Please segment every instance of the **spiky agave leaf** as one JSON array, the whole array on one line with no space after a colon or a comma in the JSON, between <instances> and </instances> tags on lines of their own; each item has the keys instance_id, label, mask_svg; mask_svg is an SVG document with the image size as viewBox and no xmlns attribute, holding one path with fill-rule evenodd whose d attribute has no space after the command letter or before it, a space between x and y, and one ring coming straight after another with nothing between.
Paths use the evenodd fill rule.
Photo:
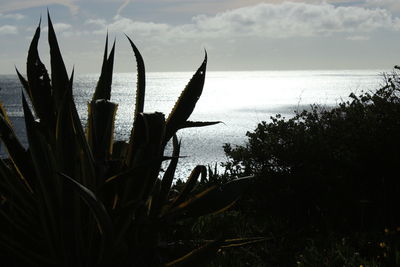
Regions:
<instances>
[{"instance_id":1,"label":"spiky agave leaf","mask_svg":"<svg viewBox=\"0 0 400 267\"><path fill-rule=\"evenodd\" d=\"M263 242L271 239L272 238L260 237L248 237L246 238L242 238L228 239L224 240L221 244L221 248L242 247L241 246L254 244L257 243Z\"/></svg>"},{"instance_id":2,"label":"spiky agave leaf","mask_svg":"<svg viewBox=\"0 0 400 267\"><path fill-rule=\"evenodd\" d=\"M160 113L145 114L141 113L135 123L135 134L133 138L135 146L133 146L131 167L127 168L133 171L110 180L110 182L115 181L118 185L118 215L118 231L116 242L120 243L122 239L126 236L128 231L138 231L138 229L133 229L130 227L133 222L129 219L133 216L138 219L144 219L148 216L150 207L149 202L154 194L154 190L161 165L162 160L163 144L165 129L165 122L164 115ZM154 230L157 234L157 230Z\"/></svg>"},{"instance_id":3,"label":"spiky agave leaf","mask_svg":"<svg viewBox=\"0 0 400 267\"><path fill-rule=\"evenodd\" d=\"M149 195L156 180L161 166L163 148L163 142L165 135L165 119L163 113L155 112L157 113L145 114L141 113L136 120L134 125L135 129L133 138L132 139L132 146L129 147L127 162L127 166L132 167L138 166L143 162L151 162L147 168L142 170L138 175L142 180L141 185L140 185L134 189L127 185L124 189L123 199L133 198L128 195L134 196L139 199L146 199Z\"/></svg>"},{"instance_id":4,"label":"spiky agave leaf","mask_svg":"<svg viewBox=\"0 0 400 267\"><path fill-rule=\"evenodd\" d=\"M181 142L180 142L175 134L173 137L173 149L172 158L166 170L162 179L161 184L160 191L157 199L153 203L152 209L150 213L152 217L157 217L161 214L163 205L166 205L174 177L180 153Z\"/></svg>"},{"instance_id":5,"label":"spiky agave leaf","mask_svg":"<svg viewBox=\"0 0 400 267\"><path fill-rule=\"evenodd\" d=\"M50 48L51 75L52 85L54 97L54 101L57 108L60 106L65 96L69 97L72 101L72 89L69 82L69 78L66 69L59 47L57 39L52 22L48 11L48 40Z\"/></svg>"},{"instance_id":6,"label":"spiky agave leaf","mask_svg":"<svg viewBox=\"0 0 400 267\"><path fill-rule=\"evenodd\" d=\"M43 225L44 237L49 245L52 257L56 258L61 256L60 255L56 245L60 243L59 237L58 206L61 187L57 179L53 179L55 171L55 158L45 136L41 132L38 125L35 121L24 95L22 93L22 101L26 127L28 142L30 146L30 153L34 169L30 175L38 177L34 190L37 196L38 206L38 216L41 223Z\"/></svg>"},{"instance_id":7,"label":"spiky agave leaf","mask_svg":"<svg viewBox=\"0 0 400 267\"><path fill-rule=\"evenodd\" d=\"M11 259L10 263L15 264L15 263L24 264L24 266L56 266L56 260L51 258L47 255L45 253L41 253L41 251L35 251L38 247L38 243L32 243L32 246L28 247L20 242L13 237L8 236L4 233L0 232L0 247L1 249L0 256L4 262Z\"/></svg>"},{"instance_id":8,"label":"spiky agave leaf","mask_svg":"<svg viewBox=\"0 0 400 267\"><path fill-rule=\"evenodd\" d=\"M83 185L88 186L89 188L93 187L96 183L95 175L95 163L94 158L81 123L81 121L76 109L74 102L70 103L71 107L70 106L71 114L72 125L74 132L76 145L77 145L80 157L79 158L80 165ZM71 75L70 81L71 87L73 80L73 71Z\"/></svg>"},{"instance_id":9,"label":"spiky agave leaf","mask_svg":"<svg viewBox=\"0 0 400 267\"><path fill-rule=\"evenodd\" d=\"M71 176L78 177L79 182L92 189L95 188L96 183L95 178L94 162L92 153L86 140L85 136L75 104L68 95L67 91L58 109L56 128L54 135L56 140L54 150L56 157L57 155L58 170L63 172ZM72 75L68 82L70 87L69 91L72 91L72 83L73 77Z\"/></svg>"},{"instance_id":10,"label":"spiky agave leaf","mask_svg":"<svg viewBox=\"0 0 400 267\"><path fill-rule=\"evenodd\" d=\"M111 159L113 141L114 139L114 128L115 118L118 106L118 105L112 102L103 99L93 101L89 104L88 131L88 141L93 153L94 159L103 163Z\"/></svg>"},{"instance_id":11,"label":"spiky agave leaf","mask_svg":"<svg viewBox=\"0 0 400 267\"><path fill-rule=\"evenodd\" d=\"M32 192L27 189L22 179L18 177L17 173L16 173L12 166L5 162L8 160L0 158L0 207L6 203L10 204L20 203L16 206L27 204L26 209L22 210L25 214L33 211L34 203L25 202L25 199L33 200ZM17 206L17 210L19 209Z\"/></svg>"},{"instance_id":12,"label":"spiky agave leaf","mask_svg":"<svg viewBox=\"0 0 400 267\"><path fill-rule=\"evenodd\" d=\"M133 162L132 167L127 168L124 172L118 174L111 177L106 180L107 187L113 186L117 192L113 196L112 209L116 215L117 226L116 243L120 244L127 234L133 221L130 219L143 204L149 199L154 187L163 157L162 156L162 144L164 136L164 132L165 122L163 114L158 113L152 114L140 114L139 118L135 123L136 129L134 139L135 141Z\"/></svg>"},{"instance_id":13,"label":"spiky agave leaf","mask_svg":"<svg viewBox=\"0 0 400 267\"><path fill-rule=\"evenodd\" d=\"M216 253L219 249L223 249L235 247L240 247L266 241L268 239L264 237L252 237L248 238L223 239L208 241L200 247L192 251L177 259L165 264L165 266L170 266L172 267L193 265L198 266L214 257Z\"/></svg>"},{"instance_id":14,"label":"spiky agave leaf","mask_svg":"<svg viewBox=\"0 0 400 267\"><path fill-rule=\"evenodd\" d=\"M6 112L0 103L0 137L4 144L7 150L9 156L17 172L19 172L21 176L30 190L32 190L32 186L35 182L32 176L32 170L30 160L30 156L20 142L15 133Z\"/></svg>"},{"instance_id":15,"label":"spiky agave leaf","mask_svg":"<svg viewBox=\"0 0 400 267\"><path fill-rule=\"evenodd\" d=\"M205 245L204 245L192 251L177 259L167 263L163 266L168 267L188 266L190 265L201 266L201 264L213 257L216 253L220 247L222 243L222 240L217 240L206 243Z\"/></svg>"},{"instance_id":16,"label":"spiky agave leaf","mask_svg":"<svg viewBox=\"0 0 400 267\"><path fill-rule=\"evenodd\" d=\"M126 165L130 167L137 165L143 156L141 155L147 154L146 158L148 159L152 152L155 152L154 145L158 146L158 142L154 143L150 141L156 137L153 136L162 134L163 137L165 133L165 118L163 113L157 112L149 114L145 113L140 113L134 122L134 124L129 144L128 151L126 158ZM152 151L145 151L144 147L152 144ZM162 147L157 147L158 152ZM159 121L156 123L153 121ZM151 129L154 127L155 129Z\"/></svg>"},{"instance_id":17,"label":"spiky agave leaf","mask_svg":"<svg viewBox=\"0 0 400 267\"><path fill-rule=\"evenodd\" d=\"M62 56L59 47L57 39L51 20L49 13L48 14L48 26L49 30L48 34L48 38L50 49L51 73L52 80L53 98L57 108L62 107L62 104L65 99L68 104L69 111L71 115L73 122L73 126L77 128L76 131L80 133L84 133L82 127L75 104L72 91L73 87L73 73L69 79Z\"/></svg>"},{"instance_id":18,"label":"spiky agave leaf","mask_svg":"<svg viewBox=\"0 0 400 267\"><path fill-rule=\"evenodd\" d=\"M166 133L165 144L187 120L190 116L194 109L197 102L201 95L203 89L205 78L206 69L207 61L207 52L203 61L203 62L191 79L181 94L174 106L166 121Z\"/></svg>"},{"instance_id":19,"label":"spiky agave leaf","mask_svg":"<svg viewBox=\"0 0 400 267\"><path fill-rule=\"evenodd\" d=\"M25 89L27 91L37 116L41 119L42 123L48 125L51 131L55 128L55 119L56 113L54 108L53 91L50 83L50 79L46 68L40 59L38 51L38 43L40 36L40 23L39 23L29 48L27 60L27 76L28 80L27 84L20 73L17 71L18 76Z\"/></svg>"},{"instance_id":20,"label":"spiky agave leaf","mask_svg":"<svg viewBox=\"0 0 400 267\"><path fill-rule=\"evenodd\" d=\"M50 144L52 144L52 149L57 152L58 161L60 169L71 175L76 176L75 172L80 172L81 182L87 186L93 187L94 179L93 157L87 143L83 128L72 96L74 69L69 78L68 76L60 50L58 44L56 36L49 13L48 15L49 32L48 37L50 49L51 70L52 84L51 82L53 103L57 107L55 111L56 116L55 121L55 130L50 136L50 138L58 138L53 145L50 139ZM78 165L75 166L72 162L72 158L77 158ZM46 128L43 124L40 129ZM45 104L42 105L46 108Z\"/></svg>"},{"instance_id":21,"label":"spiky agave leaf","mask_svg":"<svg viewBox=\"0 0 400 267\"><path fill-rule=\"evenodd\" d=\"M127 38L133 50L136 61L137 69L137 80L136 95L134 115L134 123L130 135L129 144L126 156L126 163L128 166L132 166L132 160L134 156L135 152L135 138L137 141L138 130L135 126L140 119L140 114L144 111L145 91L146 82L145 79L145 67L143 59L139 51L136 46L130 38L126 35Z\"/></svg>"},{"instance_id":22,"label":"spiky agave leaf","mask_svg":"<svg viewBox=\"0 0 400 267\"><path fill-rule=\"evenodd\" d=\"M33 192L28 190L23 180L17 172L12 169L12 167L6 164L3 159L0 159L0 196L1 200L0 205L0 215L4 220L0 220L0 226L3 230L5 225L15 227L16 230L15 235L16 238L20 233L21 236L25 236L30 240L35 240L39 242L40 237L37 232L32 233L29 229L30 226L35 225L34 214L35 216L35 199L33 195Z\"/></svg>"},{"instance_id":23,"label":"spiky agave leaf","mask_svg":"<svg viewBox=\"0 0 400 267\"><path fill-rule=\"evenodd\" d=\"M146 83L145 78L145 67L143 59L139 51L136 46L131 39L127 36L125 37L127 37L134 52L135 58L136 58L137 68L137 79L136 100L134 116L135 120L139 114L144 111L145 91L145 87Z\"/></svg>"},{"instance_id":24,"label":"spiky agave leaf","mask_svg":"<svg viewBox=\"0 0 400 267\"><path fill-rule=\"evenodd\" d=\"M82 242L78 242L76 237L81 238L83 229L80 217L82 213L81 205L79 205L77 194L72 190L66 187L63 180L60 181L60 178L53 173L53 179L57 180L59 188L58 197L58 208L63 211L59 213L60 221L60 230L61 240L63 247L62 251L63 255L62 261L69 265L77 265L78 251L82 251ZM83 163L80 159L81 155L79 146L76 137L77 135L73 126L74 125L71 110L69 106L71 102L65 97L58 111L56 130L56 146L54 150L56 157L56 171L64 172L71 176L77 177L81 183L89 184L84 180L84 176L80 175L82 169L80 165Z\"/></svg>"},{"instance_id":25,"label":"spiky agave leaf","mask_svg":"<svg viewBox=\"0 0 400 267\"><path fill-rule=\"evenodd\" d=\"M219 121L213 121L209 122L201 121L187 121L180 125L179 129L189 128L202 127L214 125L221 123L223 122Z\"/></svg>"},{"instance_id":26,"label":"spiky agave leaf","mask_svg":"<svg viewBox=\"0 0 400 267\"><path fill-rule=\"evenodd\" d=\"M0 159L0 195L2 196L3 200L10 201L21 207L21 212L28 214L30 212L34 212L34 201L33 192L32 188L27 185L23 177L16 171L12 169L12 166L7 165L3 159Z\"/></svg>"},{"instance_id":27,"label":"spiky agave leaf","mask_svg":"<svg viewBox=\"0 0 400 267\"><path fill-rule=\"evenodd\" d=\"M186 181L184 187L178 196L176 197L171 205L171 209L177 206L183 202L184 201L188 199L189 195L197 184L198 179L200 175L202 176L202 180L204 180L207 174L207 170L205 166L201 165L197 165L192 171L190 175Z\"/></svg>"},{"instance_id":28,"label":"spiky agave leaf","mask_svg":"<svg viewBox=\"0 0 400 267\"><path fill-rule=\"evenodd\" d=\"M27 95L31 98L29 85L28 81L24 78L17 68L15 68L17 75Z\"/></svg>"},{"instance_id":29,"label":"spiky agave leaf","mask_svg":"<svg viewBox=\"0 0 400 267\"><path fill-rule=\"evenodd\" d=\"M101 186L105 181L105 177L109 170L108 162L111 158L114 139L114 124L118 105L109 101L111 97L111 88L112 82L115 47L115 39L109 57L108 54L108 35L107 33L102 66L100 77L91 101L88 105L88 113L87 136L88 143L92 153L96 168L97 181L95 182L96 187Z\"/></svg>"},{"instance_id":30,"label":"spiky agave leaf","mask_svg":"<svg viewBox=\"0 0 400 267\"><path fill-rule=\"evenodd\" d=\"M94 95L93 96L92 101L100 100L101 99L110 100L111 96L111 90L113 71L114 58L115 48L115 39L109 56L107 58L108 48L108 34L107 34L104 54L101 72L98 83L97 84Z\"/></svg>"},{"instance_id":31,"label":"spiky agave leaf","mask_svg":"<svg viewBox=\"0 0 400 267\"><path fill-rule=\"evenodd\" d=\"M74 104L69 97L65 97L59 107L56 128L56 146L54 149L57 159L55 166L57 166L56 171L60 171L67 175L76 177L76 181L89 189L96 190L98 183L94 171L94 162L91 157L91 153L85 138ZM58 192L59 200L59 207L61 211L59 217L61 218L60 225L63 247L63 258L67 265L78 265L78 258L87 258L91 251L85 243L91 244L95 235L94 228L96 224L93 219L88 215L84 206L80 203L78 193L64 186L62 181ZM53 178L59 182L59 175ZM86 260L90 261L90 257ZM71 75L70 84L72 80Z\"/></svg>"},{"instance_id":32,"label":"spiky agave leaf","mask_svg":"<svg viewBox=\"0 0 400 267\"><path fill-rule=\"evenodd\" d=\"M160 170L162 161L163 151L163 142L165 135L165 116L161 113L153 113L151 114L146 114L144 122L147 124L146 129L146 141L147 139L146 146L143 156L149 160L153 161L148 170L142 198L144 200L148 198L152 192ZM152 154L147 154L150 150Z\"/></svg>"},{"instance_id":33,"label":"spiky agave leaf","mask_svg":"<svg viewBox=\"0 0 400 267\"><path fill-rule=\"evenodd\" d=\"M187 121L193 111L204 85L207 56L182 93L166 121L161 113L143 114L145 87L145 70L142 57L133 42L128 38L136 57L138 78L134 126L129 143L119 143L114 154L110 147L114 144L112 136L116 105L109 102L111 85L115 43L108 58L108 36L106 42L101 75L90 106L88 138L90 146L86 140L72 96L73 72L69 79L60 51L50 16L48 14L52 79L51 83L44 65L40 61L37 51L37 44L40 34L40 26L32 41L28 68L35 70L29 73L27 82L17 70L21 82L32 101L34 110L40 120L35 121L32 112L24 97L23 104L30 148L28 156L32 166L32 174L39 178L32 188L38 203L37 219L43 228L38 232L43 236L42 241L48 248L46 254L52 260L64 261L65 266L81 264L91 266L101 262L100 258L95 262L91 258L102 257L108 253L106 245L116 245L117 249L128 249L127 246L133 243L137 253L141 251L137 242L146 243L146 249L151 250L149 254L154 256L162 230L162 224L176 218L178 219L205 214L222 210L234 203L241 192L242 183L229 184L223 187L214 186L203 192L192 196L199 175L204 172L205 168L197 167L180 195L175 200L174 208L166 205L179 155L180 144L174 137L174 151L172 157L165 157L163 153L166 143L179 129L212 125L219 122L193 122ZM11 191L17 193L22 192L18 184L7 185L0 180L0 196L5 204ZM174 263L187 263L215 250L222 243L214 244L211 249L202 248L181 260ZM49 129L51 119L46 118L46 104L51 102L54 107L50 113L54 116L54 130ZM161 163L165 159L172 160L162 180L158 179ZM9 133L7 118L0 120L0 133ZM37 88L44 88L45 96L51 100L43 100L39 94ZM20 211L18 227L22 218L29 216ZM0 178L8 171L0 166ZM83 254L87 258L81 263L77 257ZM32 93L31 84L37 84L36 92ZM56 173L60 171L65 172L62 180ZM103 246L98 246L95 241L104 240ZM112 224L116 225L116 235L112 233ZM1 192L3 186L9 186L10 190ZM18 210L25 204L19 205L12 203ZM101 200L110 208L108 213ZM114 217L111 225L109 214ZM13 136L8 142L13 145ZM103 171L112 165L109 172ZM112 163L117 158L117 164ZM106 176L113 176L106 180Z\"/></svg>"},{"instance_id":34,"label":"spiky agave leaf","mask_svg":"<svg viewBox=\"0 0 400 267\"><path fill-rule=\"evenodd\" d=\"M8 262L1 256L6 256L8 259L11 255L29 259L30 257L32 261L40 260L41 266L45 262L51 258L45 252L50 250L45 242L43 242L43 237L40 232L30 230L33 229L38 229L37 221L34 220L36 213L28 214L22 209L27 206L21 206L22 202L16 202L15 199L7 199L0 204L0 224L2 231L0 231L0 256L3 262ZM3 251L6 255L1 255ZM23 243L18 241L23 240Z\"/></svg>"},{"instance_id":35,"label":"spiky agave leaf","mask_svg":"<svg viewBox=\"0 0 400 267\"><path fill-rule=\"evenodd\" d=\"M128 148L128 144L126 141L120 140L118 140L113 143L113 148L112 159L115 161L119 161L117 162L121 163L125 157L127 153Z\"/></svg>"},{"instance_id":36,"label":"spiky agave leaf","mask_svg":"<svg viewBox=\"0 0 400 267\"><path fill-rule=\"evenodd\" d=\"M39 265L43 265L48 257L46 251L52 251L47 246L46 242L43 242L43 236L40 231L33 231L30 229L40 229L37 218L36 200L33 194L27 190L19 178L17 173L12 171L2 159L0 161L0 222L0 257L4 263L11 257L28 259L32 257L31 262L35 262ZM18 241L23 240L23 242Z\"/></svg>"},{"instance_id":37,"label":"spiky agave leaf","mask_svg":"<svg viewBox=\"0 0 400 267\"><path fill-rule=\"evenodd\" d=\"M58 170L66 173L71 176L76 176L77 164L79 155L78 150L75 139L76 135L73 125L74 125L72 115L70 111L70 102L68 101L68 97L65 97L61 103L58 109L58 114L57 118L55 135L56 139L56 145L54 151L56 154L58 166L57 165Z\"/></svg>"},{"instance_id":38,"label":"spiky agave leaf","mask_svg":"<svg viewBox=\"0 0 400 267\"><path fill-rule=\"evenodd\" d=\"M109 253L108 249L112 249L113 245L114 231L111 219L109 215L102 202L99 200L97 198L93 192L84 186L65 174L59 173L65 180L67 185L75 191L82 199L91 210L93 215L97 222L98 227L102 238L102 245L100 249L99 257L98 262L99 263L106 257L106 253Z\"/></svg>"},{"instance_id":39,"label":"spiky agave leaf","mask_svg":"<svg viewBox=\"0 0 400 267\"><path fill-rule=\"evenodd\" d=\"M233 180L221 186L214 185L195 195L191 197L187 200L175 207L165 214L165 217L196 217L208 214L214 213L218 213L224 211L232 206L239 198L247 188L253 177L249 176Z\"/></svg>"}]
</instances>

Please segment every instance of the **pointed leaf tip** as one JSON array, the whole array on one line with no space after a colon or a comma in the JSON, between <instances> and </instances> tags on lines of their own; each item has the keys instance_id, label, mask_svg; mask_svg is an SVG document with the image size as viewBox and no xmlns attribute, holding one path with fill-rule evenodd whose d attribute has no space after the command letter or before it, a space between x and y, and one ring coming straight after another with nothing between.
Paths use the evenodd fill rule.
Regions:
<instances>
[{"instance_id":1,"label":"pointed leaf tip","mask_svg":"<svg viewBox=\"0 0 400 267\"><path fill-rule=\"evenodd\" d=\"M49 12L48 13L48 41L50 48L51 77L53 89L56 105L59 106L63 100L62 100L68 91L69 97L72 97L72 93L69 87L69 79L64 62L62 56L54 29Z\"/></svg>"},{"instance_id":2,"label":"pointed leaf tip","mask_svg":"<svg viewBox=\"0 0 400 267\"><path fill-rule=\"evenodd\" d=\"M174 106L166 121L167 125L167 131L166 136L165 143L169 141L172 136L180 129L178 128L185 123L192 113L202 93L204 84L206 71L207 61L207 54L205 54L204 60L182 92L180 96Z\"/></svg>"},{"instance_id":3,"label":"pointed leaf tip","mask_svg":"<svg viewBox=\"0 0 400 267\"><path fill-rule=\"evenodd\" d=\"M104 65L107 59L108 53L108 31L106 35L105 46L103 60L103 68L104 66Z\"/></svg>"},{"instance_id":4,"label":"pointed leaf tip","mask_svg":"<svg viewBox=\"0 0 400 267\"><path fill-rule=\"evenodd\" d=\"M144 110L145 91L146 83L145 66L143 58L138 49L134 43L129 36L125 34L125 35L129 42L134 53L135 59L136 59L137 75L136 101L135 106L134 116L134 120L136 120L139 114Z\"/></svg>"},{"instance_id":5,"label":"pointed leaf tip","mask_svg":"<svg viewBox=\"0 0 400 267\"><path fill-rule=\"evenodd\" d=\"M104 52L103 60L100 77L99 78L92 100L96 100L103 99L110 100L111 96L111 90L113 71L114 61L115 47L116 39L114 39L114 42L109 55L108 54L108 42L109 36L107 32L106 38Z\"/></svg>"},{"instance_id":6,"label":"pointed leaf tip","mask_svg":"<svg viewBox=\"0 0 400 267\"><path fill-rule=\"evenodd\" d=\"M74 77L74 73L75 69L74 66L73 66L70 77L70 80L69 78L71 88L72 88Z\"/></svg>"},{"instance_id":7,"label":"pointed leaf tip","mask_svg":"<svg viewBox=\"0 0 400 267\"><path fill-rule=\"evenodd\" d=\"M47 13L48 23L51 24L51 18L50 13L48 7L47 9Z\"/></svg>"}]
</instances>

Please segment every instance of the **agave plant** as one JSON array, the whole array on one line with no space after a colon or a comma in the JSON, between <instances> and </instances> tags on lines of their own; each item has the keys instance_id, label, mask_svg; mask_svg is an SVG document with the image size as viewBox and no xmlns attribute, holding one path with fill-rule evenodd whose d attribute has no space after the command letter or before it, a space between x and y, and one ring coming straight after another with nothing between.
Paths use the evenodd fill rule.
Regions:
<instances>
[{"instance_id":1,"label":"agave plant","mask_svg":"<svg viewBox=\"0 0 400 267\"><path fill-rule=\"evenodd\" d=\"M188 120L202 92L206 72L207 56L182 92L173 109L166 119L162 113L143 113L145 94L145 66L140 52L128 36L137 64L136 106L133 112L134 121L130 137L128 141L114 141L113 136L117 104L110 101L115 43L108 54L107 39L100 77L91 100L88 105L88 119L86 129L82 126L73 98L73 72L68 76L60 51L51 20L48 15L48 37L50 48L51 77L40 59L37 48L40 35L40 23L36 30L28 52L26 78L16 70L23 87L22 100L29 148L25 149L18 140L5 110L0 108L0 137L8 152L8 158L0 160L0 259L10 265L39 266L174 266L197 262L225 246L233 246L255 241L251 239L224 240L221 236L211 241L176 240L172 234L178 222L227 209L236 201L250 178L236 179L222 186L212 185L202 192L195 190L199 177L206 175L206 167L199 165L194 169L179 192L171 190L180 153L181 144L175 133L182 128L207 126L218 122L193 122ZM172 155L164 155L166 144L171 141L173 145ZM170 161L166 172L160 172L162 161ZM187 244L186 250L178 250L178 243Z\"/></svg>"}]
</instances>

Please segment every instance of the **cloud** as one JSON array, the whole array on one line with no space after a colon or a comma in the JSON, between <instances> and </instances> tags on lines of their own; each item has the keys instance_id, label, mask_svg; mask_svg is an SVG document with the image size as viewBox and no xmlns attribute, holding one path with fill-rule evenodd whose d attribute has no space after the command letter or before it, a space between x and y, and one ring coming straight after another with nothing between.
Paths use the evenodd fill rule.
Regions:
<instances>
[{"instance_id":1,"label":"cloud","mask_svg":"<svg viewBox=\"0 0 400 267\"><path fill-rule=\"evenodd\" d=\"M120 14L124 8L130 4L131 0L125 0L122 5L118 8L117 12L117 16L120 15Z\"/></svg>"},{"instance_id":2,"label":"cloud","mask_svg":"<svg viewBox=\"0 0 400 267\"><path fill-rule=\"evenodd\" d=\"M85 24L98 26L103 28L106 27L107 23L107 21L103 19L89 19L85 21Z\"/></svg>"},{"instance_id":3,"label":"cloud","mask_svg":"<svg viewBox=\"0 0 400 267\"><path fill-rule=\"evenodd\" d=\"M25 18L25 16L21 14L16 13L6 14L1 14L0 12L0 18L9 19L17 20L21 20Z\"/></svg>"},{"instance_id":4,"label":"cloud","mask_svg":"<svg viewBox=\"0 0 400 267\"><path fill-rule=\"evenodd\" d=\"M366 41L370 39L370 37L369 36L361 35L353 35L355 36L350 36L346 38L347 40L354 41Z\"/></svg>"},{"instance_id":5,"label":"cloud","mask_svg":"<svg viewBox=\"0 0 400 267\"><path fill-rule=\"evenodd\" d=\"M389 12L383 9L373 9L351 6L345 7L341 6L337 7L330 4L310 4L302 3L286 2L281 4L259 4L254 6L241 8L220 13L214 16L198 16L193 19L196 27L201 31L207 33L213 33L217 36L234 34L239 35L247 35L260 36L274 38L280 38L304 36L327 35L340 32L369 32L384 28L396 30L400 29L400 22L399 18L393 18Z\"/></svg>"},{"instance_id":6,"label":"cloud","mask_svg":"<svg viewBox=\"0 0 400 267\"><path fill-rule=\"evenodd\" d=\"M103 24L104 20L90 20L89 23L96 25L101 26L99 30L95 30L94 33L99 34L104 34L107 27L110 32L125 33L135 33L136 35L147 36L154 36L168 34L173 27L167 24L159 23L148 22L134 21L128 18L120 16L115 16L114 21L107 25Z\"/></svg>"},{"instance_id":7,"label":"cloud","mask_svg":"<svg viewBox=\"0 0 400 267\"><path fill-rule=\"evenodd\" d=\"M64 32L71 29L72 27L72 25L64 23L55 23L54 25L53 23L53 27L55 31L55 32L60 33ZM48 32L48 28L47 26L43 28L43 32Z\"/></svg>"},{"instance_id":8,"label":"cloud","mask_svg":"<svg viewBox=\"0 0 400 267\"><path fill-rule=\"evenodd\" d=\"M388 11L384 9L355 6L336 6L325 2L320 4L313 4L293 2L285 2L278 4L263 3L251 6L234 9L212 15L200 15L193 17L192 22L184 25L173 25L162 23L145 22L137 21L118 15L106 26L103 20L94 20L87 22L100 27L93 32L104 34L106 27L113 32L123 32L155 38L166 41L171 40L179 41L187 39L234 38L253 37L277 39L282 38L319 36L328 36L338 33L343 33L360 36L382 29L396 31L400 30L400 19L394 16Z\"/></svg>"},{"instance_id":9,"label":"cloud","mask_svg":"<svg viewBox=\"0 0 400 267\"><path fill-rule=\"evenodd\" d=\"M18 34L18 30L17 27L9 25L2 25L4 26L0 26L0 35L14 34Z\"/></svg>"},{"instance_id":10,"label":"cloud","mask_svg":"<svg viewBox=\"0 0 400 267\"><path fill-rule=\"evenodd\" d=\"M56 4L64 6L70 9L71 14L77 14L79 10L79 8L74 2L77 0L1 0L2 2L0 8L0 12L5 13L18 10L22 10L34 7L47 6L54 4Z\"/></svg>"},{"instance_id":11,"label":"cloud","mask_svg":"<svg viewBox=\"0 0 400 267\"><path fill-rule=\"evenodd\" d=\"M183 14L189 15L198 14L207 14L211 15L231 9L235 9L264 3L271 4L276 4L278 5L287 2L314 4L328 3L337 6L351 6L378 7L385 8L389 10L400 10L400 1L396 0L220 0L216 1L210 0L141 0L135 0L130 2L151 4L155 9L155 11L160 10L163 12L176 15ZM112 2L117 0L101 0ZM122 2L122 0L118 0Z\"/></svg>"},{"instance_id":12,"label":"cloud","mask_svg":"<svg viewBox=\"0 0 400 267\"><path fill-rule=\"evenodd\" d=\"M365 6L374 7L384 8L389 10L400 11L400 1L396 0L366 0Z\"/></svg>"}]
</instances>

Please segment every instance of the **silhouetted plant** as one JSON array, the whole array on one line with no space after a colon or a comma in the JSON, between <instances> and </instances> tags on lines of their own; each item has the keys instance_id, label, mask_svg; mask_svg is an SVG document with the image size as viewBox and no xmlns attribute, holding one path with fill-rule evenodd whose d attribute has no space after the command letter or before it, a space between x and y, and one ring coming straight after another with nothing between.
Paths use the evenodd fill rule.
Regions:
<instances>
[{"instance_id":1,"label":"silhouetted plant","mask_svg":"<svg viewBox=\"0 0 400 267\"><path fill-rule=\"evenodd\" d=\"M307 216L333 216L329 220L334 219L352 221L355 225L346 223L346 227L392 226L400 222L397 210L400 194L400 182L397 178L397 166L400 159L400 140L396 137L400 136L400 103L398 77L395 73L384 87L374 93L365 93L359 96L351 95L351 99L332 109L326 109L314 104L309 111L298 112L293 118L287 120L279 115L272 117L270 123L263 122L258 125L254 132L247 132L248 140L247 145L234 147L228 144L224 150L231 159L226 165L231 169L247 174L257 174L261 176L258 183L266 186L259 192L270 199L265 204L269 207L279 210L297 218ZM273 199L279 200L281 205L275 207ZM293 207L299 207L298 212L293 211ZM368 226L364 221L368 219ZM268 190L268 195L264 190Z\"/></svg>"},{"instance_id":2,"label":"silhouetted plant","mask_svg":"<svg viewBox=\"0 0 400 267\"><path fill-rule=\"evenodd\" d=\"M384 85L375 92L365 92L358 96L351 94L349 101L344 102L333 108L326 108L314 104L309 111L297 112L293 118L286 119L279 115L272 117L270 122L260 122L254 131L247 133L248 140L245 145L237 146L226 144L224 148L229 160L225 165L231 173L243 175L256 175L257 177L250 187L249 193L242 199L238 205L243 217L250 217L259 225L268 225L266 231L282 237L285 242L279 251L289 253L279 259L281 264L291 256L291 264L295 263L295 253L303 253L302 248L316 249L315 254L308 253L308 260L314 260L313 266L323 264L322 259L327 256L325 249L351 249L362 254L354 258L369 258L374 262L385 263L388 259L376 258L376 251L365 252L361 246L341 246L337 240L343 237L358 240L357 233L381 233L385 228L396 229L400 224L399 206L400 196L399 164L400 160L400 79L398 71L394 70L392 74L385 75ZM363 238L365 247L379 239L373 234ZM306 244L307 239L323 244L331 243L325 247ZM394 249L390 257L396 258L400 250ZM394 259L389 263L380 266L396 266ZM392 246L399 246L400 239L396 239ZM336 241L327 237L334 232ZM329 256L335 257L340 255L333 251ZM311 258L317 253L321 261ZM280 242L277 238L275 244ZM274 227L273 222L278 222ZM277 250L273 250L277 256Z\"/></svg>"},{"instance_id":3,"label":"silhouetted plant","mask_svg":"<svg viewBox=\"0 0 400 267\"><path fill-rule=\"evenodd\" d=\"M197 166L178 193L171 191L181 144L175 135L178 129L211 125L218 122L192 122L188 120L202 92L206 72L207 56L182 93L167 119L160 113L143 113L145 94L145 69L142 57L133 42L128 38L137 61L136 107L133 113L134 123L129 141L114 141L113 135L117 103L110 102L115 42L108 56L107 39L100 78L89 105L87 130L83 129L73 99L73 74L68 76L59 48L52 23L48 16L51 73L51 77L40 59L37 49L40 32L40 23L29 48L27 63L27 80L17 71L18 76L24 88L22 99L29 149L25 149L18 140L5 110L1 107L0 122L0 135L10 158L0 160L0 258L10 266L102 266L177 266L205 260L223 246L247 243L247 239L226 240L221 237L211 241L179 240L173 233L180 221L224 210L235 202L250 178L237 179L221 186L213 185L195 193L198 177L204 173L205 166ZM173 139L173 156L164 156L164 149L169 139ZM171 161L165 172L160 178L160 167L163 160Z\"/></svg>"}]
</instances>

